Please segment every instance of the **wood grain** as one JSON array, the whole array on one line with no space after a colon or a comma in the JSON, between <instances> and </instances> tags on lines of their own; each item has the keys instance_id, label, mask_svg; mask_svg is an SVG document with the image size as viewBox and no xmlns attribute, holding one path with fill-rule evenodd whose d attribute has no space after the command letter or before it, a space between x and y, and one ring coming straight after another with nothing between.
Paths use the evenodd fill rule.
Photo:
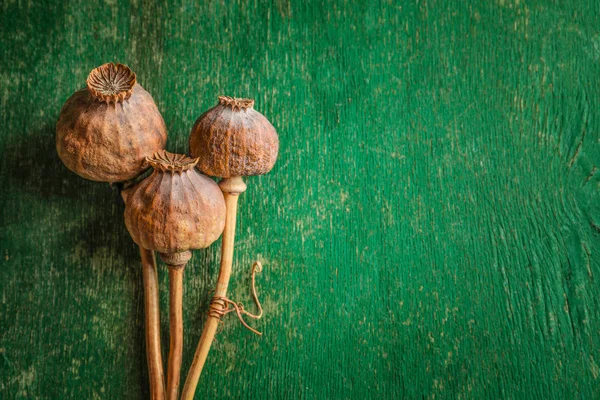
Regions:
<instances>
[{"instance_id":1,"label":"wood grain","mask_svg":"<svg viewBox=\"0 0 600 400\"><path fill-rule=\"evenodd\" d=\"M256 258L265 266L257 285L266 314L254 326L265 334L260 339L230 318L217 336L197 391L197 398L286 399L455 398L560 399L600 397L600 173L600 72L600 3L592 0L474 1L260 1L26 1L6 0L0 6L0 222L0 398L148 398L142 283L138 254L122 223L123 204L105 185L82 180L63 166L54 150L54 128L62 104L72 92L83 87L89 70L107 61L123 62L136 71L139 83L152 94L169 130L168 150L185 153L192 123L223 94L251 98L280 134L280 158L269 175L249 179L247 192L240 199L234 265L229 297L249 304L249 267ZM219 244L195 253L186 271L184 309L186 332L182 372L189 368L218 272ZM168 345L167 269L160 265L163 359Z\"/></svg>"}]
</instances>

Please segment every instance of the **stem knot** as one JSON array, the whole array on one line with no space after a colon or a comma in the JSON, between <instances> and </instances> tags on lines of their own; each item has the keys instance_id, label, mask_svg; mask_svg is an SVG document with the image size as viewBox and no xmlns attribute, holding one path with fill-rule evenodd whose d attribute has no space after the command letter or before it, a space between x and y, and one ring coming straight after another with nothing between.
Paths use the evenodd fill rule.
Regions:
<instances>
[{"instance_id":1,"label":"stem knot","mask_svg":"<svg viewBox=\"0 0 600 400\"><path fill-rule=\"evenodd\" d=\"M262 271L262 265L258 260L253 264L251 273L252 281L252 293L253 299L259 311L259 313L255 315L245 310L242 303L237 303L224 296L213 296L209 309L209 317L220 319L229 313L235 311L239 320L247 329L260 336L262 333L249 326L244 320L243 315L245 315L253 319L259 319L262 317L263 311L262 307L258 299L255 283L255 274Z\"/></svg>"}]
</instances>

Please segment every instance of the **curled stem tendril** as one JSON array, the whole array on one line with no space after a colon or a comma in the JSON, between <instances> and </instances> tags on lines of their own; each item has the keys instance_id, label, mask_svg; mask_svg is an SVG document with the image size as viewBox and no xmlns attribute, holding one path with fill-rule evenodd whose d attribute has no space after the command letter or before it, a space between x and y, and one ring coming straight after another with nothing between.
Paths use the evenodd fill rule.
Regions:
<instances>
[{"instance_id":1,"label":"curled stem tendril","mask_svg":"<svg viewBox=\"0 0 600 400\"><path fill-rule=\"evenodd\" d=\"M260 336L262 333L249 326L244 320L243 315L245 315L253 319L260 319L263 314L263 310L258 298L256 290L255 279L256 272L262 272L262 265L258 260L253 264L251 273L252 285L252 293L253 299L259 311L256 315L246 311L242 303L233 301L226 297L220 296L213 296L209 309L209 316L219 319L231 312L235 311L239 320L247 329Z\"/></svg>"}]
</instances>

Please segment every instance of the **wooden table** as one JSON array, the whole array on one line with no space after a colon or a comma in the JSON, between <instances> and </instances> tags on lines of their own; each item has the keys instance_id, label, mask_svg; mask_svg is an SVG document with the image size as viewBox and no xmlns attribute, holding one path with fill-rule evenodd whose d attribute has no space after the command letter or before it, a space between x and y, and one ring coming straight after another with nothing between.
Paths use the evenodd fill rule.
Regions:
<instances>
[{"instance_id":1,"label":"wooden table","mask_svg":"<svg viewBox=\"0 0 600 400\"><path fill-rule=\"evenodd\" d=\"M140 399L148 397L139 255L123 224L123 203L108 185L85 181L64 168L54 149L55 125L62 103L84 84L90 69L109 61L123 62L137 72L139 82L153 95L169 129L168 150L185 153L193 121L223 94L256 98L256 108L272 121L281 136L280 160L268 176L247 179L248 190L241 198L231 297L250 306L250 264L258 258L265 266L256 281L266 316L255 325L265 336L255 337L230 316L218 336L197 390L198 399L372 399L427 398L588 399L600 397L600 32L600 2L594 0L536 1L296 1L154 1L6 1L0 5L0 144L2 188L0 198L0 397L4 399ZM218 267L219 243L204 251L196 251L185 276L185 374L204 322ZM160 266L165 358L168 338L166 269Z\"/></svg>"}]
</instances>

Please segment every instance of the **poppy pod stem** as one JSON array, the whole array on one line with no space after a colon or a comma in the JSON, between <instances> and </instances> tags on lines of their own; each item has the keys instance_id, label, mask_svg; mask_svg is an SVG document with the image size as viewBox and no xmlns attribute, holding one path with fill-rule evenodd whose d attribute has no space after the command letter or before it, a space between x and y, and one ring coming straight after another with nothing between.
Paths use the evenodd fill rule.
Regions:
<instances>
[{"instance_id":1,"label":"poppy pod stem","mask_svg":"<svg viewBox=\"0 0 600 400\"><path fill-rule=\"evenodd\" d=\"M158 276L154 253L153 251L145 249L140 246L144 287L145 319L145 329L146 347L151 399L156 400L164 400L165 396L165 388L163 366L161 351L160 328L159 291Z\"/></svg>"},{"instance_id":2,"label":"poppy pod stem","mask_svg":"<svg viewBox=\"0 0 600 400\"><path fill-rule=\"evenodd\" d=\"M185 267L191 256L191 251L186 251L178 253L160 254L161 258L169 268L169 314L170 336L170 346L168 362L167 383L167 400L177 400L179 392L180 377L183 347L183 320L182 309L183 287L183 276Z\"/></svg>"},{"instance_id":3,"label":"poppy pod stem","mask_svg":"<svg viewBox=\"0 0 600 400\"><path fill-rule=\"evenodd\" d=\"M207 358L210 348L220 322L220 316L225 314L227 306L221 299L226 297L229 282L232 270L232 265L234 248L237 206L239 195L246 190L246 185L241 176L221 180L219 184L224 196L226 207L226 211L225 226L222 238L221 261L219 274L213 299L211 302L211 311L208 316L187 377L182 393L181 400L193 400L194 395L198 381Z\"/></svg>"},{"instance_id":4,"label":"poppy pod stem","mask_svg":"<svg viewBox=\"0 0 600 400\"><path fill-rule=\"evenodd\" d=\"M145 330L146 348L151 398L153 400L165 400L165 388L163 364L161 350L160 327L159 289L158 274L154 252L139 246L141 259L144 291L145 325ZM130 189L126 188L121 191L121 195L124 201L126 201Z\"/></svg>"}]
</instances>

